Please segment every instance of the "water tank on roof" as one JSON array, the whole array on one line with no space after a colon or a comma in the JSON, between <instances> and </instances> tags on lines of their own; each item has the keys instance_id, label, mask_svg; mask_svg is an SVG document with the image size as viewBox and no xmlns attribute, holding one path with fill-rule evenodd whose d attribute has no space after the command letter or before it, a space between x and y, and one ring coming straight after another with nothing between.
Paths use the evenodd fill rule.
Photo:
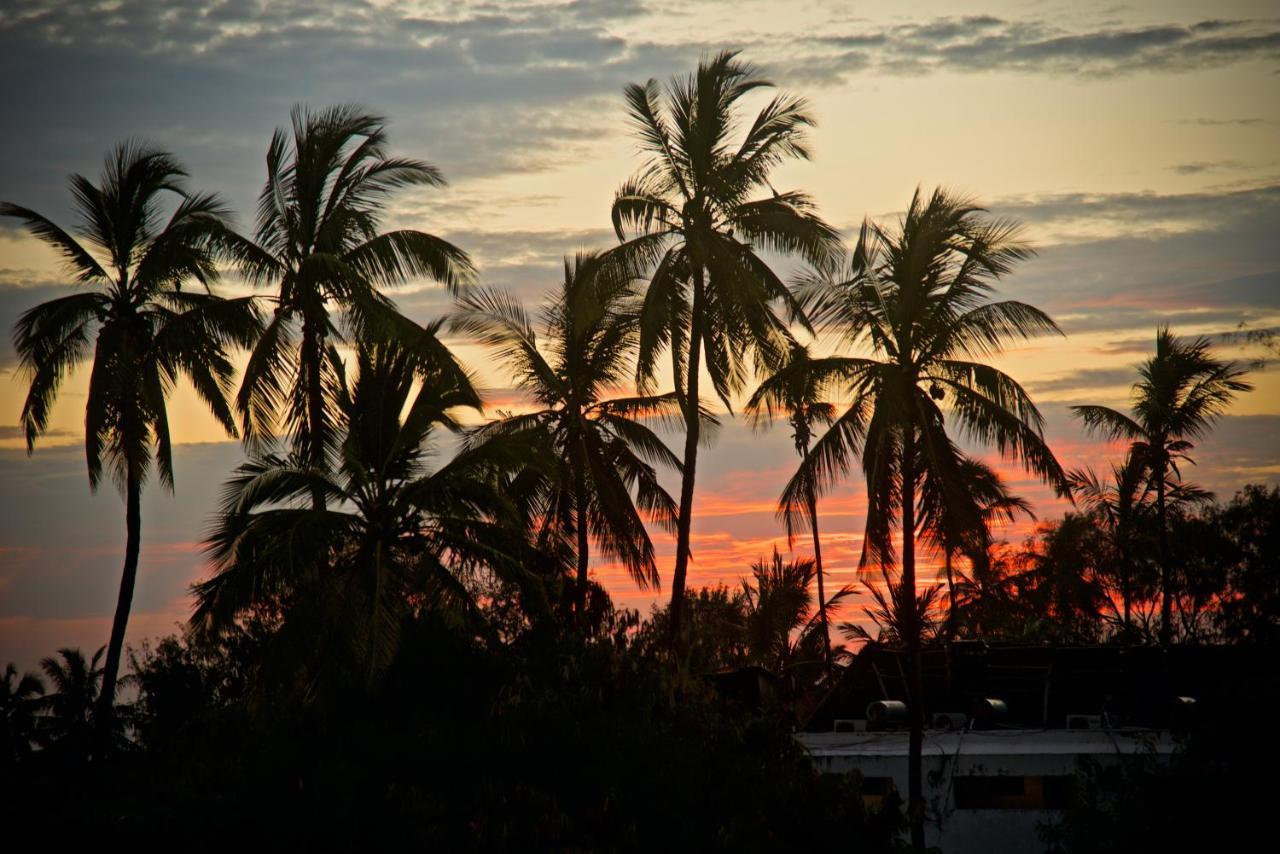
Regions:
<instances>
[{"instance_id":1,"label":"water tank on roof","mask_svg":"<svg viewBox=\"0 0 1280 854\"><path fill-rule=\"evenodd\" d=\"M894 700L882 700L869 703L866 710L867 725L869 729L885 729L904 725L907 723L908 713L907 705L903 702Z\"/></svg>"}]
</instances>

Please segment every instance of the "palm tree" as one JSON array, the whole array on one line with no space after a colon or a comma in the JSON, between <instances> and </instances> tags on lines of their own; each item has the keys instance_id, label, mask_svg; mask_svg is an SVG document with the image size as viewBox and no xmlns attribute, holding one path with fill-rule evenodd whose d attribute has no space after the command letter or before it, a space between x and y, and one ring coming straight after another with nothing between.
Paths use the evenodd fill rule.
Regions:
<instances>
[{"instance_id":1,"label":"palm tree","mask_svg":"<svg viewBox=\"0 0 1280 854\"><path fill-rule=\"evenodd\" d=\"M826 362L812 358L808 348L792 341L786 362L770 377L763 381L746 405L746 411L754 416L757 425L768 423L776 413L785 413L792 430L793 443L802 463L808 460L815 424L830 425L835 416L835 405L822 399L826 390L823 382ZM805 482L802 499L798 505L786 495L779 501L779 514L787 528L789 546L793 540L795 530L806 526L811 530L818 592L818 616L825 648L825 662L828 679L833 678L834 672L817 509L817 491L813 482Z\"/></svg>"},{"instance_id":2,"label":"palm tree","mask_svg":"<svg viewBox=\"0 0 1280 854\"><path fill-rule=\"evenodd\" d=\"M804 317L784 283L757 253L761 250L796 255L810 262L825 263L837 245L837 233L817 216L808 195L798 192L776 193L768 181L771 168L789 159L808 157L804 133L813 123L804 100L780 93L747 124L740 120L740 102L745 95L772 85L733 52L724 52L700 64L693 75L673 79L664 92L654 80L625 89L629 112L645 163L641 172L619 188L613 204L612 220L621 244L614 252L633 268L653 270L641 307L637 378L642 393L657 375L659 354L669 349L675 388L686 426L671 603L672 642L680 640L700 429L700 377L705 368L715 392L730 410L730 398L744 386L753 369L777 362L789 339L786 323L772 311L774 302L786 307L790 321Z\"/></svg>"},{"instance_id":3,"label":"palm tree","mask_svg":"<svg viewBox=\"0 0 1280 854\"><path fill-rule=\"evenodd\" d=\"M235 436L235 424L227 400L234 373L226 348L250 345L262 327L251 299L220 300L208 291L219 275L215 263L227 232L227 211L215 195L187 191L182 180L188 174L172 156L139 143L125 141L110 152L98 185L78 174L69 179L80 220L77 238L35 211L12 204L0 204L0 215L21 219L32 234L60 252L75 283L91 287L42 304L22 314L14 330L15 347L31 383L21 416L29 453L45 430L63 380L80 363L92 360L85 415L85 447L91 489L96 490L103 476L104 458L126 501L126 544L123 571L102 681L102 714L109 717L136 579L141 537L140 499L153 453L162 485L173 491L172 446L165 400L180 376L185 376L222 426ZM193 280L204 287L204 294L181 290ZM163 217L166 195L175 202L169 217Z\"/></svg>"},{"instance_id":4,"label":"palm tree","mask_svg":"<svg viewBox=\"0 0 1280 854\"><path fill-rule=\"evenodd\" d=\"M8 663L0 683L0 765L8 765L21 760L29 755L36 728L36 714L45 693L45 686L37 675L25 672L20 678L14 663Z\"/></svg>"},{"instance_id":5,"label":"palm tree","mask_svg":"<svg viewBox=\"0 0 1280 854\"><path fill-rule=\"evenodd\" d=\"M261 606L284 605L283 639L306 644L300 674L310 680L302 690L312 694L317 679L359 673L369 682L385 669L397 649L402 621L423 608L452 604L474 615L475 606L459 576L474 568L500 563L506 533L492 520L504 502L492 487L493 457L478 451L462 452L434 471L428 467L430 445L438 428L461 432L451 410L481 406L470 379L436 337L438 322L397 343L368 344L357 352L358 374L350 388L335 364L339 386L334 395L344 431L335 469L316 467L300 456L262 455L243 464L228 484L222 508L207 542L216 572L193 588L197 604L191 623L203 633L234 629L235 620ZM310 500L317 492L324 499L319 508ZM336 363L339 357L331 346L328 359Z\"/></svg>"},{"instance_id":6,"label":"palm tree","mask_svg":"<svg viewBox=\"0 0 1280 854\"><path fill-rule=\"evenodd\" d=\"M786 495L801 495L811 482L820 491L852 468L854 455L860 452L868 491L868 508L861 566L885 571L895 563L894 530L901 532L900 608L909 660L910 730L909 813L913 846L922 850L924 811L921 783L921 754L924 717L920 622L917 615L915 554L923 483L942 494L957 527L972 531L981 525L981 511L966 487L960 466L961 455L947 432L947 416L969 440L992 445L1065 493L1065 475L1043 439L1042 418L1029 396L1013 378L979 360L1011 341L1058 331L1051 318L1029 304L1013 301L991 301L994 283L1031 252L1019 239L1016 223L985 217L973 203L937 189L927 200L917 192L896 233L866 223L850 259L848 276L823 279L811 292L817 320L853 345L867 344L876 358L844 357L828 365L827 373L846 382L852 404L822 436L787 487ZM940 404L950 396L949 413Z\"/></svg>"},{"instance_id":7,"label":"palm tree","mask_svg":"<svg viewBox=\"0 0 1280 854\"><path fill-rule=\"evenodd\" d=\"M746 643L751 659L782 674L794 667L821 661L825 667L830 657L829 636L820 612L814 610L810 588L816 576L816 561L805 558L784 562L775 546L771 559L760 558L752 566L752 577L741 581L745 619ZM854 592L846 586L832 596L828 603L833 608Z\"/></svg>"},{"instance_id":8,"label":"palm tree","mask_svg":"<svg viewBox=\"0 0 1280 854\"><path fill-rule=\"evenodd\" d=\"M345 327L359 339L413 332L378 288L399 285L416 276L431 277L455 291L472 277L473 269L466 253L441 238L414 230L379 231L382 202L396 189L418 185L438 187L446 183L438 170L424 161L388 157L384 119L350 106L338 106L316 113L299 106L292 111L292 133L277 129L267 152L267 179L259 200L255 242L241 240L236 247L240 265L250 283L275 285L275 311L251 354L237 401L246 441L255 444L286 427L301 460L313 468L326 465L337 441L330 406L342 365L327 358L329 342L346 340L330 315L330 304L345 312ZM317 507L324 505L319 491L312 497Z\"/></svg>"},{"instance_id":9,"label":"palm tree","mask_svg":"<svg viewBox=\"0 0 1280 854\"><path fill-rule=\"evenodd\" d=\"M946 487L940 480L926 476L921 485L920 512L920 527L926 541L943 554L944 560L942 571L946 581L948 594L948 617L944 624L943 636L950 640L956 633L958 612L957 591L953 562L956 552L963 553L974 566L988 560L991 543L991 526L998 521L1013 522L1019 512L1034 520L1035 515L1029 502L1012 494L1002 477L985 462L963 455L956 467L963 489L971 496L978 512L978 526L966 529L963 523L966 515L953 513L946 499Z\"/></svg>"},{"instance_id":10,"label":"palm tree","mask_svg":"<svg viewBox=\"0 0 1280 854\"><path fill-rule=\"evenodd\" d=\"M50 691L42 700L43 711L38 719L36 731L38 744L70 760L83 760L102 747L104 737L112 748L123 746L125 737L124 722L112 698L111 710L105 721L101 719L103 708L99 699L105 679L105 670L101 665L105 648L99 648L88 662L79 649L62 648L53 656L42 659L41 667L49 681Z\"/></svg>"},{"instance_id":11,"label":"palm tree","mask_svg":"<svg viewBox=\"0 0 1280 854\"><path fill-rule=\"evenodd\" d=\"M674 417L677 406L675 394L607 397L626 381L638 332L635 314L624 310L633 293L629 279L615 274L594 255L565 259L563 287L542 311L544 354L531 319L516 299L494 291L477 291L465 296L453 329L477 335L482 343L490 347L539 408L532 412L510 416L479 429L472 440L477 444L495 436L520 436L532 439L541 459L521 490L542 530L541 541L554 533L576 542L575 608L581 614L586 599L591 536L604 553L620 560L641 589L660 585L644 515L671 531L675 528L676 504L658 482L656 466L680 470L680 461L641 419Z\"/></svg>"},{"instance_id":12,"label":"palm tree","mask_svg":"<svg viewBox=\"0 0 1280 854\"><path fill-rule=\"evenodd\" d=\"M1250 391L1253 386L1240 378L1247 372L1232 361L1222 361L1211 357L1209 340L1203 337L1181 342L1165 325L1157 330L1156 352L1139 367L1139 381L1133 385L1131 412L1126 414L1105 406L1073 406L1074 411L1089 431L1110 440L1130 440L1130 453L1156 491L1156 512L1160 562L1161 616L1160 636L1162 645L1170 644L1172 627L1168 530L1166 499L1169 488L1181 480L1178 461L1193 462L1187 455L1196 441L1203 437L1237 393Z\"/></svg>"},{"instance_id":13,"label":"palm tree","mask_svg":"<svg viewBox=\"0 0 1280 854\"><path fill-rule=\"evenodd\" d=\"M1149 485L1139 459L1129 454L1122 464L1112 466L1111 481L1104 481L1090 467L1074 470L1069 474L1074 496L1088 512L1106 537L1114 563L1113 575L1117 578L1121 602L1121 633L1127 641L1134 637L1133 604L1138 591L1138 573L1134 570L1138 561L1138 541L1142 532L1142 518L1149 510Z\"/></svg>"}]
</instances>

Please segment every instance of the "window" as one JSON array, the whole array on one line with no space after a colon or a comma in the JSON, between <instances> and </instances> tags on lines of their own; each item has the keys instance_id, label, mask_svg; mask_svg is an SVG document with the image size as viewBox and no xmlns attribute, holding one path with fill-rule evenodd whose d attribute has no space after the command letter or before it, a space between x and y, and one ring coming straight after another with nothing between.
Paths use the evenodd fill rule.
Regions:
<instances>
[{"instance_id":1,"label":"window","mask_svg":"<svg viewBox=\"0 0 1280 854\"><path fill-rule=\"evenodd\" d=\"M979 776L974 775L953 778L956 809L1065 809L1074 796L1075 778L1070 776L1021 776L1013 775Z\"/></svg>"}]
</instances>

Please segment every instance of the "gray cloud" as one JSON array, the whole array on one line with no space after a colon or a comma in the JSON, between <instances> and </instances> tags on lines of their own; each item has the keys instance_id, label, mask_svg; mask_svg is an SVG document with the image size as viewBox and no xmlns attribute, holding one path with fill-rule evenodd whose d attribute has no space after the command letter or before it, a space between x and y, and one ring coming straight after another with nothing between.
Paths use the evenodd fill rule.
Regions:
<instances>
[{"instance_id":1,"label":"gray cloud","mask_svg":"<svg viewBox=\"0 0 1280 854\"><path fill-rule=\"evenodd\" d=\"M1249 168L1248 165L1236 160L1221 160L1217 161L1197 161L1180 163L1169 167L1171 171L1181 175L1191 175L1227 171L1237 171Z\"/></svg>"}]
</instances>

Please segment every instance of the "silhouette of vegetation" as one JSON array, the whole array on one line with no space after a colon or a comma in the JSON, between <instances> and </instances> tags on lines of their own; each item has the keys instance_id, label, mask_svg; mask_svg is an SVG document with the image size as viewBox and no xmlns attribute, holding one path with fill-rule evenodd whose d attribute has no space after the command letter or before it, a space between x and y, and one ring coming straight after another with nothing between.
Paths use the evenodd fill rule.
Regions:
<instances>
[{"instance_id":1,"label":"silhouette of vegetation","mask_svg":"<svg viewBox=\"0 0 1280 854\"><path fill-rule=\"evenodd\" d=\"M1173 569L1168 530L1168 492L1182 481L1179 462L1192 463L1189 453L1236 394L1253 388L1241 378L1246 371L1235 363L1216 359L1210 354L1210 342L1203 337L1188 341L1180 341L1166 326L1157 331L1155 352L1139 369L1139 380L1134 385L1131 415L1103 406L1078 406L1072 407L1088 429L1111 440L1130 440L1130 464L1139 466L1155 491L1161 597L1160 640L1165 646L1173 639Z\"/></svg>"},{"instance_id":2,"label":"silhouette of vegetation","mask_svg":"<svg viewBox=\"0 0 1280 854\"><path fill-rule=\"evenodd\" d=\"M173 155L131 141L116 146L108 155L98 184L77 173L70 180L78 220L78 239L43 215L12 203L0 203L0 215L19 219L33 236L57 250L72 280L88 288L25 311L13 329L21 368L31 379L21 418L29 454L47 428L50 413L66 376L84 361L92 361L85 410L85 448L91 490L97 490L106 464L126 503L126 547L120 587L103 673L100 715L105 719L111 712L136 580L141 539L141 494L154 457L161 484L172 491L174 478L167 398L180 377L186 377L226 432L235 436L235 426L227 399L235 373L227 349L252 345L262 327L252 299L219 299L209 291L220 275L217 266L229 212L217 195L189 191L182 182L187 173ZM202 286L204 293L182 290L191 282ZM166 218L165 202L173 202Z\"/></svg>"},{"instance_id":3,"label":"silhouette of vegetation","mask_svg":"<svg viewBox=\"0 0 1280 854\"><path fill-rule=\"evenodd\" d=\"M672 573L670 628L674 645L684 638L682 625L699 442L702 438L701 373L708 372L714 392L728 408L755 370L778 362L791 340L786 322L808 323L794 295L758 253L761 249L793 255L812 263L826 263L837 245L837 233L819 218L808 195L794 191L778 194L769 182L770 170L788 160L809 157L804 134L813 123L803 99L779 93L746 124L739 115L744 96L772 85L733 52L723 52L700 64L692 75L673 79L664 91L655 80L625 88L628 111L645 164L641 172L618 189L613 205L612 220L621 245L612 251L630 269L652 269L641 307L636 380L642 391L654 380L662 351L668 351L685 430L675 563ZM785 309L785 320L774 312L775 304ZM748 129L735 139L740 125Z\"/></svg>"},{"instance_id":4,"label":"silhouette of vegetation","mask_svg":"<svg viewBox=\"0 0 1280 854\"><path fill-rule=\"evenodd\" d=\"M0 687L0 799L32 829L157 847L200 827L196 848L430 846L447 850L904 850L924 847L922 650L961 639L1056 644L1234 644L1266 653L1280 641L1280 486L1249 485L1225 505L1181 477L1188 455L1247 384L1243 368L1162 327L1135 384L1132 412L1075 406L1087 430L1129 446L1107 474L1063 470L1045 440L1041 412L1015 378L988 363L1008 345L1060 331L1042 310L997 296L995 287L1032 254L1018 227L945 190L916 194L896 228L866 222L847 256L805 192L774 190L772 170L807 156L808 105L786 93L746 106L773 86L731 51L668 83L627 86L624 97L643 165L615 194L611 215L619 245L565 259L563 280L534 316L508 293L482 286L466 252L416 229L381 230L389 197L406 188L444 185L435 166L389 154L385 120L354 106L293 110L291 127L272 136L252 240L238 234L218 197L188 190L174 157L135 142L113 148L99 183L73 175L77 237L27 207L0 207L60 253L80 291L28 310L13 335L30 387L20 418L31 453L69 372L90 362L84 436L91 489L109 472L126 498L126 555L110 641L92 656L61 648L35 675L7 666ZM140 495L154 463L163 486L174 488L167 397L182 378L245 449L205 535L211 573L192 587L196 609L181 634L131 649L131 675L119 676L140 554ZM789 541L808 531L814 556L762 555L735 585L687 589L699 449L719 425L703 380L729 413L752 384L744 408L758 428L786 418L799 462L776 504ZM1083 769L1081 799L1043 834L1060 851L1127 850L1189 840L1194 791L1212 787L1214 810L1260 762L1239 727L1198 728L1171 765L1144 760ZM908 800L864 805L859 778L819 774L792 733L853 656L831 637L831 621L850 644L873 642L905 651L909 725ZM859 566L867 598L858 620L847 619L854 588L827 589L818 502L860 468L869 501ZM1004 543L997 530L1033 512L978 447L1074 500L1074 509ZM476 380L450 347L446 331L485 346L530 405L489 415ZM618 607L590 571L615 560L641 590L671 585L669 602L646 616ZM388 292L425 278L458 301L448 320L422 325L400 313ZM210 293L225 265L268 293L228 300ZM651 525L675 537L671 575L658 562ZM682 433L680 453L659 436L666 426ZM929 558L939 559L937 582L920 578ZM248 354L235 401L236 351Z\"/></svg>"}]
</instances>

